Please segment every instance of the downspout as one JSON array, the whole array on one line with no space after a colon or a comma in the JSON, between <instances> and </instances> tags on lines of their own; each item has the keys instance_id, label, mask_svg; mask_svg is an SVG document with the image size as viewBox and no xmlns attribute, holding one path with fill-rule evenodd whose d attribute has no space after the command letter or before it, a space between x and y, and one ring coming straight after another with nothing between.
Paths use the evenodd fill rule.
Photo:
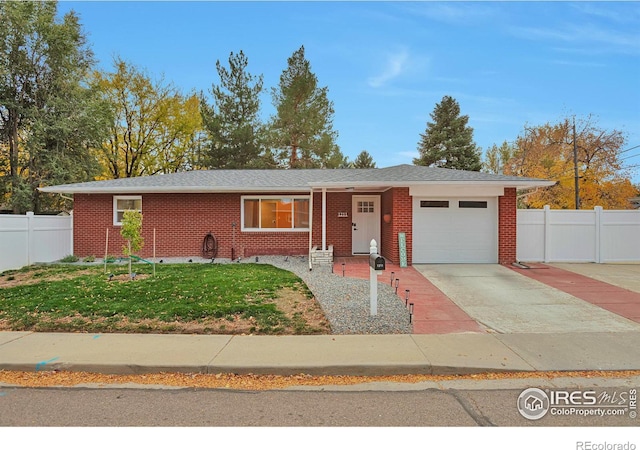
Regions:
<instances>
[{"instance_id":1,"label":"downspout","mask_svg":"<svg viewBox=\"0 0 640 450\"><path fill-rule=\"evenodd\" d=\"M314 210L313 201L314 196L313 193L313 188L310 188L309 216L309 249L308 262L310 272L312 268L312 255L311 255L313 244L313 214Z\"/></svg>"}]
</instances>

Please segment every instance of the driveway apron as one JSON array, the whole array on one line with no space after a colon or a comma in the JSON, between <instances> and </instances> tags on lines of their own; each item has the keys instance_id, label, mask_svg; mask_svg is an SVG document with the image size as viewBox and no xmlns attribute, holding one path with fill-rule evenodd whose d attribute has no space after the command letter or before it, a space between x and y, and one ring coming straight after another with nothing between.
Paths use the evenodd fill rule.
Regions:
<instances>
[{"instance_id":1,"label":"driveway apron","mask_svg":"<svg viewBox=\"0 0 640 450\"><path fill-rule=\"evenodd\" d=\"M546 284L583 300L636 322L640 324L640 265L592 264L567 263L548 265L541 264L531 265L530 269L511 268L517 272L528 277Z\"/></svg>"},{"instance_id":2,"label":"driveway apron","mask_svg":"<svg viewBox=\"0 0 640 450\"><path fill-rule=\"evenodd\" d=\"M489 329L501 333L551 333L640 331L640 325L623 317L588 303L567 293L522 275L508 268L499 265L485 264L443 264L441 265L415 265L414 267L450 299L471 317Z\"/></svg>"}]
</instances>

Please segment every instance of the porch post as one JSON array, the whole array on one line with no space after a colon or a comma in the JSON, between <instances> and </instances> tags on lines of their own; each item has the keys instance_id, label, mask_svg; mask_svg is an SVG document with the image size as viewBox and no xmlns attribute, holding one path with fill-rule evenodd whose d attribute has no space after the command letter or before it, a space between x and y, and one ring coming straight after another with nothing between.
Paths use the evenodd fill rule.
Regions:
<instances>
[{"instance_id":1,"label":"porch post","mask_svg":"<svg viewBox=\"0 0 640 450\"><path fill-rule=\"evenodd\" d=\"M322 188L322 250L325 251L327 250L326 239L326 188Z\"/></svg>"}]
</instances>

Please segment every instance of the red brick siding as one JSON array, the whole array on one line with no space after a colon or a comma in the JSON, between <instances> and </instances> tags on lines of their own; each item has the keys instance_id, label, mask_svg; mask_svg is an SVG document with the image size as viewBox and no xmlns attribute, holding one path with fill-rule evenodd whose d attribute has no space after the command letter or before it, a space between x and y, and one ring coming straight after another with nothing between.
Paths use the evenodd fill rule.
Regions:
<instances>
[{"instance_id":1,"label":"red brick siding","mask_svg":"<svg viewBox=\"0 0 640 450\"><path fill-rule=\"evenodd\" d=\"M348 192L343 193L327 193L327 245L334 245L334 257L352 256L352 194ZM321 228L320 226L317 235L314 228L314 246L316 241L319 248L322 242ZM318 222L321 225L321 195L316 208L320 211ZM346 212L348 217L338 217L339 212Z\"/></svg>"},{"instance_id":2,"label":"red brick siding","mask_svg":"<svg viewBox=\"0 0 640 450\"><path fill-rule=\"evenodd\" d=\"M381 254L395 264L399 264L399 254L398 233L403 232L406 234L406 239L407 261L410 266L412 262L412 198L409 194L409 188L394 188L386 191L382 195L382 214L391 213L391 219L389 224L382 221L381 234L382 245L381 246Z\"/></svg>"},{"instance_id":3,"label":"red brick siding","mask_svg":"<svg viewBox=\"0 0 640 450\"><path fill-rule=\"evenodd\" d=\"M304 255L308 253L309 237L308 232L242 232L240 218L241 194L143 194L142 198L143 212L143 237L146 243L139 253L141 257L150 257L153 252L153 230L156 229L156 257L183 256L197 256L201 254L203 239L208 232L213 232L218 242L218 257L230 258L233 251L235 257L250 256L257 253L264 254L297 254ZM104 256L106 230L109 229L109 244L107 254L112 255L122 255L123 240L120 235L120 227L113 226L113 195L98 195L76 194L74 202L74 254L82 257L90 255ZM320 232L320 216L315 212L314 217L314 235ZM319 196L314 196L314 201L320 201Z\"/></svg>"},{"instance_id":4,"label":"red brick siding","mask_svg":"<svg viewBox=\"0 0 640 450\"><path fill-rule=\"evenodd\" d=\"M393 190L390 189L381 194L381 212L383 215L387 214L391 214L391 221L385 224L384 219L381 224L381 233L380 254L397 265L399 261L398 256L397 235L394 241L393 224Z\"/></svg>"},{"instance_id":5,"label":"red brick siding","mask_svg":"<svg viewBox=\"0 0 640 450\"><path fill-rule=\"evenodd\" d=\"M510 264L516 261L516 251L517 239L516 235L517 229L517 213L516 188L505 188L504 195L498 198L498 262L501 264Z\"/></svg>"}]
</instances>

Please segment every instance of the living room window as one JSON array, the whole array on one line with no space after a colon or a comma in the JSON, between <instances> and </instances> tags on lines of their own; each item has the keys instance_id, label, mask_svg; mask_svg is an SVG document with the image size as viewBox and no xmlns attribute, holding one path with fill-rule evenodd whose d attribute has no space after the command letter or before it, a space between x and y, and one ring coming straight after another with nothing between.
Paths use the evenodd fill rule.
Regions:
<instances>
[{"instance_id":1,"label":"living room window","mask_svg":"<svg viewBox=\"0 0 640 450\"><path fill-rule=\"evenodd\" d=\"M251 196L244 196L242 199L242 231L309 231L309 208L310 204L308 196L292 196L288 197L268 196L255 197Z\"/></svg>"},{"instance_id":2,"label":"living room window","mask_svg":"<svg viewBox=\"0 0 640 450\"><path fill-rule=\"evenodd\" d=\"M122 219L123 215L126 210L132 210L142 212L142 196L113 196L113 215L114 225L118 226L122 225Z\"/></svg>"}]
</instances>

